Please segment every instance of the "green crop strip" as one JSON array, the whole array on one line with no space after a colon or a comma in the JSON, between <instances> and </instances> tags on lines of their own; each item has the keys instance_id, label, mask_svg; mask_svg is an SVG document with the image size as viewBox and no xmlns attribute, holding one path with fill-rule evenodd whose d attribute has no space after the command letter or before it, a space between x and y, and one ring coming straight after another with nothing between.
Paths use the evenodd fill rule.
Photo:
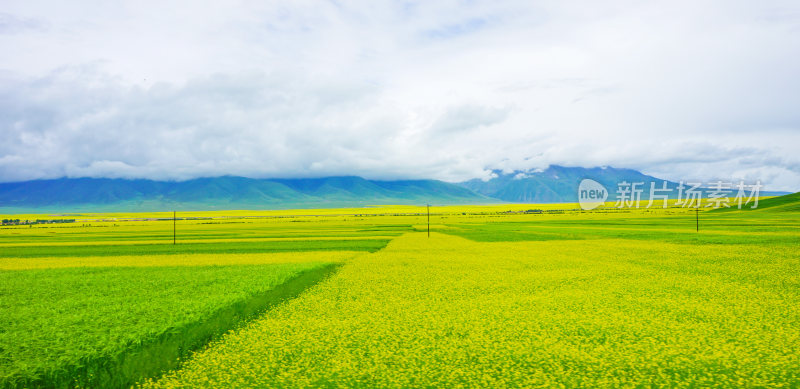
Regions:
<instances>
[{"instance_id":1,"label":"green crop strip","mask_svg":"<svg viewBox=\"0 0 800 389\"><path fill-rule=\"evenodd\" d=\"M283 241L237 242L204 243L158 244L99 245L39 246L29 246L25 247L13 246L0 248L0 257L13 258L56 257L112 256L129 255L201 254L269 253L278 252L313 251L333 250L338 251L366 251L373 252L385 247L389 240L385 239L368 239L338 240L317 240L299 241L293 240Z\"/></svg>"},{"instance_id":2,"label":"green crop strip","mask_svg":"<svg viewBox=\"0 0 800 389\"><path fill-rule=\"evenodd\" d=\"M161 323L171 323L168 328L157 330L158 326L151 325L138 331L142 335L123 336L125 347L115 348L116 342L99 333L95 336L98 349L92 353L92 341L88 339L68 342L59 347L75 347L61 351L57 349L31 350L20 349L22 343L33 346L42 329L20 328L20 323L4 323L0 336L0 366L4 372L0 377L0 388L42 387L92 387L115 388L128 387L138 380L159 375L163 371L176 367L192 350L196 350L212 339L269 308L294 297L336 271L338 264L307 264L301 265L241 266L241 271L252 274L260 269L274 269L285 274L264 281L280 283L266 289L255 284L250 287L262 289L244 297L229 299L227 303L205 313L195 310ZM128 276L148 274L170 282L166 270L180 277L198 276L201 282L194 287L210 282L225 286L220 280L243 273L235 268L225 272L226 267L166 269L159 268L143 269L108 268L87 270L82 269L0 272L0 276L11 288L26 283L48 272L56 275L63 272L67 277L50 277L51 282L68 281L70 273L84 277L98 276L93 283L102 283L101 279L109 277L109 271L121 272L122 278L111 276L113 282L119 282ZM96 331L98 325L89 313L85 318L63 323L66 331L78 331L73 335L66 333L61 336L81 338L81 325L89 332ZM159 304L158 300L136 301L111 287L112 300L120 302L128 300L132 305ZM0 294L0 307L7 309L11 303L7 292ZM33 307L34 311L58 309L60 304L45 304L41 307ZM52 310L53 320L65 319ZM46 281L37 283L39 288L49 288ZM81 295L82 304L89 303L91 299ZM119 332L119 328L112 327L103 332ZM101 296L97 303L112 303ZM127 291L136 293L133 282ZM285 273L291 269L300 270L294 274ZM47 341L41 345L46 348L53 341ZM136 316L122 313L133 321ZM135 324L128 324L131 329L141 327ZM20 331L29 331L25 339ZM158 294L144 292L152 297ZM123 310L130 308L121 304ZM203 272L214 277L203 276ZM244 295L239 291L235 296ZM181 321L181 316L189 319ZM95 330L84 326L94 326Z\"/></svg>"},{"instance_id":3,"label":"green crop strip","mask_svg":"<svg viewBox=\"0 0 800 389\"><path fill-rule=\"evenodd\" d=\"M523 221L494 221L447 224L448 228L434 229L440 232L465 238L479 242L502 242L599 239L629 239L691 244L758 244L795 245L797 241L797 234L800 230L789 214L778 217L757 217L745 219L712 212L703 212L701 218L701 233L697 234L694 216L675 217L629 218L610 216L601 219L576 216L571 217L530 219Z\"/></svg>"}]
</instances>

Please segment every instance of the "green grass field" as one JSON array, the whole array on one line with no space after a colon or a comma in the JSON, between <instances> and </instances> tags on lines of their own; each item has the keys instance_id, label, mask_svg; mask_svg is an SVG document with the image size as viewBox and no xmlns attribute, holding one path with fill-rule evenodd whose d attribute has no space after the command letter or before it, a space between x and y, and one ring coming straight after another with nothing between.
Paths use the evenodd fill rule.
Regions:
<instances>
[{"instance_id":1,"label":"green grass field","mask_svg":"<svg viewBox=\"0 0 800 389\"><path fill-rule=\"evenodd\" d=\"M579 212L574 205L521 205L432 207L430 238L424 208L407 206L332 210L216 212L185 214L177 222L177 244L173 245L173 222L166 215L106 214L68 216L79 220L73 224L1 227L0 241L0 387L435 387L652 387L800 387L800 210L794 197L763 200L764 208L750 211L701 211L698 233L695 211L678 208Z\"/></svg>"}]
</instances>

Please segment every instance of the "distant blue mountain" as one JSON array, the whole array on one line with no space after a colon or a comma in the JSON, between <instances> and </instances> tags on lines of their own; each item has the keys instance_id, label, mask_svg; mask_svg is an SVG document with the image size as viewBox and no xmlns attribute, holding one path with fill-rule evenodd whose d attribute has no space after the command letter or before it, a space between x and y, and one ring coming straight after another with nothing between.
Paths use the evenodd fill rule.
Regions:
<instances>
[{"instance_id":1,"label":"distant blue mountain","mask_svg":"<svg viewBox=\"0 0 800 389\"><path fill-rule=\"evenodd\" d=\"M117 212L183 210L270 209L353 207L384 204L460 204L577 202L577 187L582 179L591 178L606 187L609 193L609 201L616 200L617 183L624 182L644 182L642 199L647 199L651 181L661 186L663 180L630 169L566 167L553 165L542 171L494 172L495 177L487 181L477 179L455 184L434 180L414 180L382 181L350 176L303 179L257 179L229 176L196 179L185 181L157 181L141 179L67 178L9 183L0 183L0 213L49 212ZM782 195L786 192L762 192L761 195ZM675 188L678 183L668 182L668 188Z\"/></svg>"},{"instance_id":2,"label":"distant blue mountain","mask_svg":"<svg viewBox=\"0 0 800 389\"><path fill-rule=\"evenodd\" d=\"M68 178L10 183L0 183L0 211L19 213L27 210L38 211L120 211L195 210L234 209L274 209L361 206L383 204L465 204L498 202L457 185L434 180L416 180L384 181L368 180L358 177L334 177L307 179L259 179L226 176L211 178L202 178L179 182L171 181L136 180L97 178Z\"/></svg>"},{"instance_id":3,"label":"distant blue mountain","mask_svg":"<svg viewBox=\"0 0 800 389\"><path fill-rule=\"evenodd\" d=\"M680 184L647 175L635 170L606 167L584 168L552 165L545 170L531 171L516 171L509 173L504 173L499 170L493 171L494 177L486 181L475 179L460 183L464 187L482 195L504 201L519 203L538 203L577 202L578 185L583 179L588 178L596 181L603 185L609 192L609 201L616 200L618 184L623 182L634 183L643 183L638 187L642 190L641 199L649 199L651 183L655 183L655 188L660 188L666 181L668 189L673 189L670 198L676 198L678 192L675 188ZM761 196L775 196L787 194L789 192L771 192L761 191ZM707 188L710 183L704 183Z\"/></svg>"}]
</instances>

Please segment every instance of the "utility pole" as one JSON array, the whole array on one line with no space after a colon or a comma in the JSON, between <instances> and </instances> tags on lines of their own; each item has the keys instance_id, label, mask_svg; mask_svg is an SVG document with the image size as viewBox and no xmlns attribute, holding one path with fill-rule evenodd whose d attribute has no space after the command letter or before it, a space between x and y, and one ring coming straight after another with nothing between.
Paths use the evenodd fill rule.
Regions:
<instances>
[{"instance_id":1,"label":"utility pole","mask_svg":"<svg viewBox=\"0 0 800 389\"><path fill-rule=\"evenodd\" d=\"M173 245L177 244L176 243L176 211L174 211L173 214Z\"/></svg>"},{"instance_id":2,"label":"utility pole","mask_svg":"<svg viewBox=\"0 0 800 389\"><path fill-rule=\"evenodd\" d=\"M430 236L430 204L427 204L427 231L428 239Z\"/></svg>"},{"instance_id":3,"label":"utility pole","mask_svg":"<svg viewBox=\"0 0 800 389\"><path fill-rule=\"evenodd\" d=\"M699 232L699 207L696 207L696 232Z\"/></svg>"}]
</instances>

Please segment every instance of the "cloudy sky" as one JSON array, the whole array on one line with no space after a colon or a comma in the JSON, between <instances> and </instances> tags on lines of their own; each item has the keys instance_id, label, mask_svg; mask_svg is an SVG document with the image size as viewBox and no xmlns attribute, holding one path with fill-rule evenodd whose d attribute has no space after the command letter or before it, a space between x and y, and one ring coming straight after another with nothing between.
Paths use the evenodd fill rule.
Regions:
<instances>
[{"instance_id":1,"label":"cloudy sky","mask_svg":"<svg viewBox=\"0 0 800 389\"><path fill-rule=\"evenodd\" d=\"M785 1L441 1L303 1L147 2L4 0L0 8L0 182L59 177L135 177L177 179L228 174L255 177L311 177L352 174L374 179L431 178L453 181L489 176L491 169L536 169L550 165L627 167L669 179L761 179L771 189L800 191L800 1Z\"/></svg>"}]
</instances>

